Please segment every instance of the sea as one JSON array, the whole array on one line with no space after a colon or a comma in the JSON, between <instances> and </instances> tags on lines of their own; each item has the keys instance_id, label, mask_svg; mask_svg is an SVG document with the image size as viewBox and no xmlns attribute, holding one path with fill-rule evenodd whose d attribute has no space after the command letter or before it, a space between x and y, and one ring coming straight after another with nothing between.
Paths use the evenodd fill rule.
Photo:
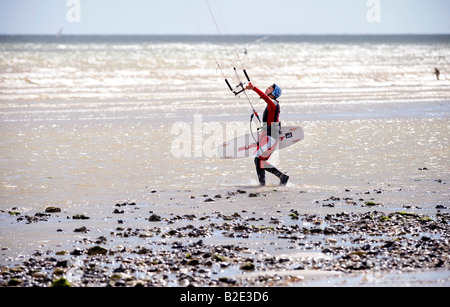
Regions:
<instances>
[{"instance_id":1,"label":"sea","mask_svg":"<svg viewBox=\"0 0 450 307\"><path fill-rule=\"evenodd\" d=\"M382 104L424 103L449 101L449 79L450 35L418 36L413 35L399 36L386 36L206 36L0 36L0 79L1 121L6 122L21 122L116 119L171 120L185 119L186 113L201 113L205 116L221 117L228 115L232 118L249 114L247 102L236 102L230 94L216 63L220 64L225 76L234 85L239 83L232 68L246 69L252 81L261 88L277 82L283 89L283 115L290 119L305 119L304 107L326 109L330 106ZM441 70L440 82L436 82L435 67Z\"/></svg>"},{"instance_id":2,"label":"sea","mask_svg":"<svg viewBox=\"0 0 450 307\"><path fill-rule=\"evenodd\" d=\"M86 214L99 224L109 218L115 203L134 202L142 206L149 205L154 212L195 212L204 208L204 194L214 199L207 210L232 210L237 208L265 212L294 209L303 212L325 213L368 209L345 201L338 201L331 206L323 206L323 200L338 195L358 199L369 193L374 202L382 204L377 210L420 210L424 213L436 214L436 207L450 208L450 142L450 35L328 36L58 36L0 36L0 245L20 252L58 239L53 224L38 230L24 227L7 213L14 212L33 215L49 206L60 207L67 215ZM234 87L245 81L244 68L254 85L262 89L276 83L284 90L280 100L282 125L302 126L306 139L274 156L277 167L291 177L287 187L279 187L276 177L268 177L268 187L259 188L253 159L218 159L214 149L226 140L250 132L251 104L262 115L265 105L253 91L235 97L225 82L226 77ZM265 195L234 204L224 196L240 189Z\"/></svg>"}]
</instances>

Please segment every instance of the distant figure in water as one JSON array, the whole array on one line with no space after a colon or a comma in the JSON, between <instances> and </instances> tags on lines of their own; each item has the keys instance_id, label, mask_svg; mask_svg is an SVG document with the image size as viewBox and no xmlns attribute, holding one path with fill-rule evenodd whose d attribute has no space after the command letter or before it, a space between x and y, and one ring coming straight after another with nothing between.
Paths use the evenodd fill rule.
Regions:
<instances>
[{"instance_id":1,"label":"distant figure in water","mask_svg":"<svg viewBox=\"0 0 450 307\"><path fill-rule=\"evenodd\" d=\"M435 68L435 74L437 78L438 82L440 79L439 80L440 75L440 72L438 68Z\"/></svg>"}]
</instances>

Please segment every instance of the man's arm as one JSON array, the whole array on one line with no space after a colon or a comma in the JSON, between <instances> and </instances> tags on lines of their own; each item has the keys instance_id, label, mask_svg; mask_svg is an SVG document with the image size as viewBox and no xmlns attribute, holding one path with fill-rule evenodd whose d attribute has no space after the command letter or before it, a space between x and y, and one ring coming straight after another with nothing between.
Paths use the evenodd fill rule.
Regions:
<instances>
[{"instance_id":1,"label":"man's arm","mask_svg":"<svg viewBox=\"0 0 450 307\"><path fill-rule=\"evenodd\" d=\"M262 91L259 88L255 87L250 83L246 88L247 89L252 90L258 94L267 104L271 106L276 107L276 106L272 100Z\"/></svg>"}]
</instances>

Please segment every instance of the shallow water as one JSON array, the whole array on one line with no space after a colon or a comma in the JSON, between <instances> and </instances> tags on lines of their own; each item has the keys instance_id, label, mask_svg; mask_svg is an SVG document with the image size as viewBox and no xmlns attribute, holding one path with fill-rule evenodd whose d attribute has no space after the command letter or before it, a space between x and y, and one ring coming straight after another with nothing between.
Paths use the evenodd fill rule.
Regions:
<instances>
[{"instance_id":1,"label":"shallow water","mask_svg":"<svg viewBox=\"0 0 450 307\"><path fill-rule=\"evenodd\" d=\"M68 206L94 206L121 200L146 201L150 191L155 190L176 194L187 190L197 194L211 190L221 191L257 185L252 158L240 160L222 160L217 158L175 157L171 151L178 134L171 135L172 124L110 123L96 123L77 124L4 124L0 135L5 141L1 145L2 159L2 208L23 207L36 209L51 205ZM304 127L306 138L303 142L280 152L272 160L292 178L285 193L292 193L292 202L303 201L297 193L304 191L311 193L326 191L332 194L347 189L366 193L365 189L382 189L390 198L383 201L396 206L407 204L432 208L439 204L448 204L449 158L449 130L448 119L430 119L413 119L291 122ZM270 189L276 186L276 178L268 177ZM210 135L204 135L204 143ZM192 145L190 153L196 153Z\"/></svg>"},{"instance_id":2,"label":"shallow water","mask_svg":"<svg viewBox=\"0 0 450 307\"><path fill-rule=\"evenodd\" d=\"M23 100L30 101L29 111L47 111L58 119L71 112L122 112L140 107L142 111L149 112L156 106L158 111L163 111L167 108L177 112L177 108L186 104L207 114L208 107L221 108L224 114L232 104L233 98L227 96L226 87L216 65L217 58L227 78L233 83L238 84L231 67L235 57L233 49L241 51L246 45L248 54L241 53L240 57L254 82L261 87L276 82L284 89L283 105L296 106L305 104L338 103L400 102L421 101L431 102L447 100L449 91L450 81L445 72L450 70L450 36L312 36L272 37L260 44L250 44L260 37L228 37L224 46L217 37L94 37L16 37L0 36L0 100L9 101L8 108L23 107ZM433 73L436 66L442 71L441 82L437 82Z\"/></svg>"}]
</instances>

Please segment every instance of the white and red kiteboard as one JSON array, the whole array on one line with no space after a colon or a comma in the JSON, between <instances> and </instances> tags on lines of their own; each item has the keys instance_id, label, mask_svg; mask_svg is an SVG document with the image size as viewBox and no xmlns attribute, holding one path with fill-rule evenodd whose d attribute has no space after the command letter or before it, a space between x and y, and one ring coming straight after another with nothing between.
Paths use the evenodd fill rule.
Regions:
<instances>
[{"instance_id":1,"label":"white and red kiteboard","mask_svg":"<svg viewBox=\"0 0 450 307\"><path fill-rule=\"evenodd\" d=\"M224 143L217 148L218 155L220 158L231 159L246 158L255 156L258 149L257 143L252 135L253 134L247 134ZM292 145L296 144L304 139L304 132L302 128L293 126L291 127L282 127L280 137L276 150L280 150L288 147ZM255 138L257 135L255 132Z\"/></svg>"}]
</instances>

